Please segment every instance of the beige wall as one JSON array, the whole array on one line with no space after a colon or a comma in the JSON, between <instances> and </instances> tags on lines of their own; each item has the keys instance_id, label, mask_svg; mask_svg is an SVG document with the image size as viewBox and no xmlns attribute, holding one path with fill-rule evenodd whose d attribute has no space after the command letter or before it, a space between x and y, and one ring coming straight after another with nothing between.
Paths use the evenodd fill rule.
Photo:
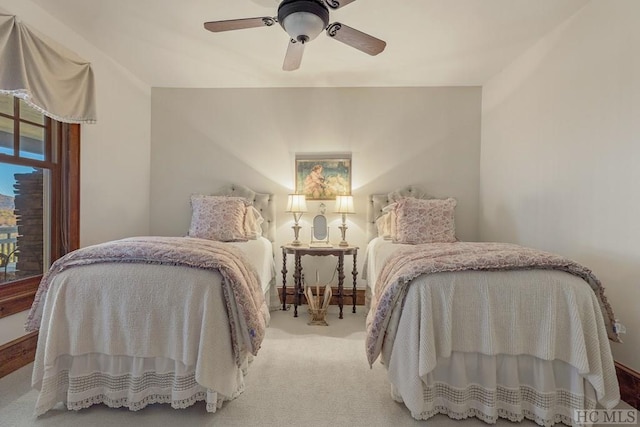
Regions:
<instances>
[{"instance_id":1,"label":"beige wall","mask_svg":"<svg viewBox=\"0 0 640 427\"><path fill-rule=\"evenodd\" d=\"M0 0L0 9L15 15L24 23L91 62L95 74L98 124L82 125L81 148L81 246L127 236L149 233L150 117L150 88L143 85L129 73L98 50L28 0ZM0 345L23 334L21 314L11 319L0 319Z\"/></svg>"},{"instance_id":2,"label":"beige wall","mask_svg":"<svg viewBox=\"0 0 640 427\"><path fill-rule=\"evenodd\" d=\"M561 28L550 34L512 65L490 81L483 89L480 232L482 239L514 242L561 253L591 268L604 284L607 295L617 315L626 326L625 344L613 344L615 359L640 371L640 311L637 304L640 299L640 200L638 186L640 182L640 59L640 3L636 0L592 1Z\"/></svg>"},{"instance_id":3,"label":"beige wall","mask_svg":"<svg viewBox=\"0 0 640 427\"><path fill-rule=\"evenodd\" d=\"M190 219L189 197L191 193L211 193L227 183L240 183L260 191L275 192L278 202L278 238L276 246L292 241L292 216L285 213L286 195L294 190L294 153L352 153L353 172L352 184L357 214L348 216L347 240L361 247L360 260L364 258L366 243L366 219L367 195L374 193L384 193L409 184L418 185L435 197L453 196L458 199L456 218L459 238L475 241L477 235L479 155L481 90L477 87L463 88L331 88L311 89L152 89L151 233L165 235L185 235ZM304 261L321 270L321 279L329 280L335 260L315 259ZM332 213L333 205L327 202L331 241L339 242L339 216ZM301 238L309 241L309 221L317 211L318 201L309 205L310 212L302 217Z\"/></svg>"}]
</instances>

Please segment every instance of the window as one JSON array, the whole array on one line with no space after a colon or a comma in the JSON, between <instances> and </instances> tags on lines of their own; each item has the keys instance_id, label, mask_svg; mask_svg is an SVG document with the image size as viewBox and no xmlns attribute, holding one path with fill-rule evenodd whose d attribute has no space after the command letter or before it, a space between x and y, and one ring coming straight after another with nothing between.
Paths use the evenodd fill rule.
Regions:
<instances>
[{"instance_id":1,"label":"window","mask_svg":"<svg viewBox=\"0 0 640 427\"><path fill-rule=\"evenodd\" d=\"M8 95L0 94L0 318L29 308L42 275L57 258L79 246L79 125L69 125L48 118L19 99Z\"/></svg>"}]
</instances>

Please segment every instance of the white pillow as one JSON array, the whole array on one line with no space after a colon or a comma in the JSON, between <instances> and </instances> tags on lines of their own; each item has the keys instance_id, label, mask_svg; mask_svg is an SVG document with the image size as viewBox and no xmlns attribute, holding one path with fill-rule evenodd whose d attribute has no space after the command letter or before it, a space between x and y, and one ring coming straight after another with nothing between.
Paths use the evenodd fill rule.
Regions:
<instances>
[{"instance_id":1,"label":"white pillow","mask_svg":"<svg viewBox=\"0 0 640 427\"><path fill-rule=\"evenodd\" d=\"M388 212L384 213L376 220L376 224L379 237L383 237L384 239L391 240L393 236L392 230L395 219L395 214L393 210Z\"/></svg>"},{"instance_id":2,"label":"white pillow","mask_svg":"<svg viewBox=\"0 0 640 427\"><path fill-rule=\"evenodd\" d=\"M387 235L385 238L393 240L396 234L396 211L397 201L384 207L382 211L387 214Z\"/></svg>"},{"instance_id":3,"label":"white pillow","mask_svg":"<svg viewBox=\"0 0 640 427\"><path fill-rule=\"evenodd\" d=\"M192 215L188 236L225 242L234 241L246 241L245 220L247 209L247 200L239 197L219 196L191 195Z\"/></svg>"},{"instance_id":4,"label":"white pillow","mask_svg":"<svg viewBox=\"0 0 640 427\"><path fill-rule=\"evenodd\" d=\"M253 206L247 206L246 211L245 217L244 224L245 237L250 240L255 240L262 235L262 229L261 225L264 221L264 220L259 211Z\"/></svg>"},{"instance_id":5,"label":"white pillow","mask_svg":"<svg viewBox=\"0 0 640 427\"><path fill-rule=\"evenodd\" d=\"M377 228L377 233L378 237L382 237L386 239L391 237L390 236L390 230L388 226L388 220L389 214L384 214L382 215L376 219L375 223Z\"/></svg>"}]
</instances>

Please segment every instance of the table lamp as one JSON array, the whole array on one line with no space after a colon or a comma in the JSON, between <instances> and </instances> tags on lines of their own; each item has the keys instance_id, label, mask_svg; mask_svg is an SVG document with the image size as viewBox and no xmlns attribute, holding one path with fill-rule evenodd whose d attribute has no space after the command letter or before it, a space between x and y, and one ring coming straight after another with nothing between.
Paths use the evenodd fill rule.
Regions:
<instances>
[{"instance_id":1,"label":"table lamp","mask_svg":"<svg viewBox=\"0 0 640 427\"><path fill-rule=\"evenodd\" d=\"M346 214L351 214L355 213L354 209L353 200L353 196L349 195L337 195L336 198L335 213L340 213L342 216L342 224L339 228L341 232L342 239L338 246L344 247L349 245L346 239L346 232L347 228L346 223Z\"/></svg>"},{"instance_id":2,"label":"table lamp","mask_svg":"<svg viewBox=\"0 0 640 427\"><path fill-rule=\"evenodd\" d=\"M295 224L291 227L294 231L294 241L290 244L294 246L298 246L302 243L299 240L299 231L301 227L299 225L299 220L303 213L307 211L306 200L305 195L297 194L289 194L288 197L287 210L285 211L293 213Z\"/></svg>"}]
</instances>

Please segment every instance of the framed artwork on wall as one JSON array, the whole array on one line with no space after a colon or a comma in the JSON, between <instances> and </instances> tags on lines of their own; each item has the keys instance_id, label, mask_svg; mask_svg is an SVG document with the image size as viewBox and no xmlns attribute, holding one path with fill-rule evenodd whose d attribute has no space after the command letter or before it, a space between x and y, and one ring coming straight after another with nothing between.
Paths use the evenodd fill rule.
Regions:
<instances>
[{"instance_id":1,"label":"framed artwork on wall","mask_svg":"<svg viewBox=\"0 0 640 427\"><path fill-rule=\"evenodd\" d=\"M296 193L305 195L307 200L335 200L336 195L351 195L351 178L352 166L350 154L327 155L307 155L297 154L295 161L295 171Z\"/></svg>"}]
</instances>

